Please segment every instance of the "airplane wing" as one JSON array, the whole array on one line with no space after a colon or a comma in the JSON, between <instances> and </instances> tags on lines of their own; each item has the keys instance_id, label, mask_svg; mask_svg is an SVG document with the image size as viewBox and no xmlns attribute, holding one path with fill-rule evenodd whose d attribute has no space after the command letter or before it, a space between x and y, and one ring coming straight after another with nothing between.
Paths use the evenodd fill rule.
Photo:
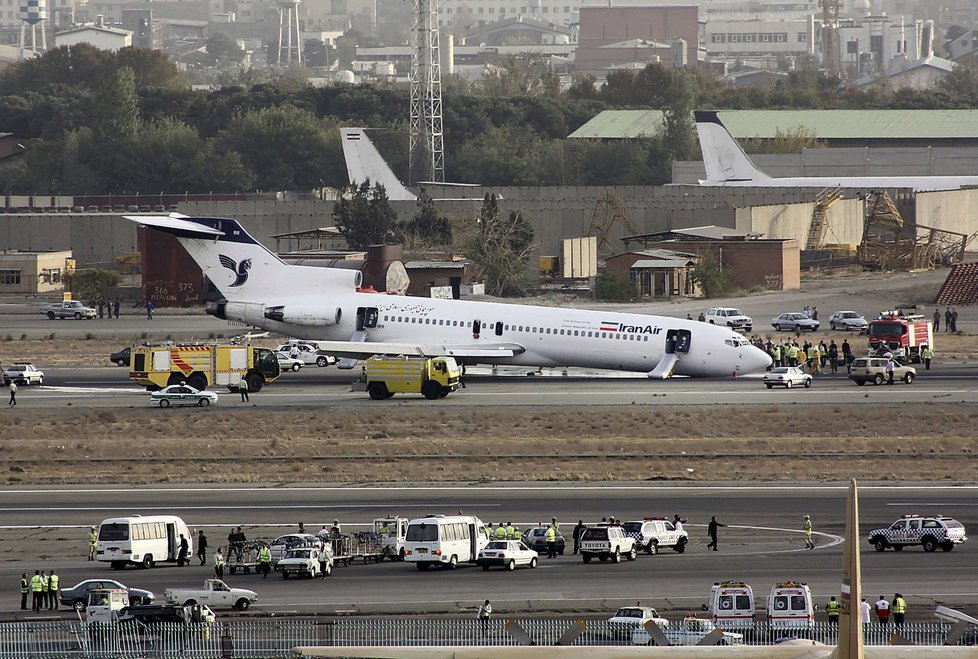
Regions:
<instances>
[{"instance_id":1,"label":"airplane wing","mask_svg":"<svg viewBox=\"0 0 978 659\"><path fill-rule=\"evenodd\" d=\"M526 351L522 345L514 343L484 343L465 345L436 344L431 345L385 342L317 341L316 342L320 349L331 354L359 359L381 354L392 355L403 355L423 357L444 356L468 358L512 357Z\"/></svg>"}]
</instances>

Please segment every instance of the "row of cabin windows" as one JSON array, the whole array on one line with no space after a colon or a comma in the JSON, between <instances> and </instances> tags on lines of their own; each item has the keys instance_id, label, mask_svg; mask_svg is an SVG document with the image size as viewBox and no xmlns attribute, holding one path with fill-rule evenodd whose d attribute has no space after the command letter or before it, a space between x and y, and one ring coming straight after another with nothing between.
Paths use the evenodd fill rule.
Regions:
<instances>
[{"instance_id":1,"label":"row of cabin windows","mask_svg":"<svg viewBox=\"0 0 978 659\"><path fill-rule=\"evenodd\" d=\"M596 338L617 338L621 340L648 341L648 335L637 335L612 332L605 332L548 328L531 326L513 325L485 322L480 322L481 328L488 332L495 332L500 335L503 330L508 331L587 337ZM384 322L393 322L460 327L472 327L472 321L464 321L410 317L384 315Z\"/></svg>"}]
</instances>

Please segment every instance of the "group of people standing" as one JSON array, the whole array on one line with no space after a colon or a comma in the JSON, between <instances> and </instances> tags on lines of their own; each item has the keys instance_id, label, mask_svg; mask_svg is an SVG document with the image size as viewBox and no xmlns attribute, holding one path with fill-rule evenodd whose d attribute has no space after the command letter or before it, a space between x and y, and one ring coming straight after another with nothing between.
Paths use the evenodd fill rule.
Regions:
<instances>
[{"instance_id":1,"label":"group of people standing","mask_svg":"<svg viewBox=\"0 0 978 659\"><path fill-rule=\"evenodd\" d=\"M120 298L116 297L115 300L104 300L100 298L97 303L96 307L98 311L98 315L99 319L107 318L111 319L113 318L118 319L120 315L120 311L121 303Z\"/></svg>"},{"instance_id":2,"label":"group of people standing","mask_svg":"<svg viewBox=\"0 0 978 659\"><path fill-rule=\"evenodd\" d=\"M21 603L20 610L27 610L28 595L32 595L32 612L38 612L44 610L55 610L59 609L60 578L53 569L48 575L45 571L35 570L34 576L29 579L27 573L23 573L20 582Z\"/></svg>"},{"instance_id":3,"label":"group of people standing","mask_svg":"<svg viewBox=\"0 0 978 659\"><path fill-rule=\"evenodd\" d=\"M875 611L879 624L885 626L889 623L891 612L896 627L903 627L907 606L902 594L896 593L892 602L887 601L883 594L872 608L865 598L861 599L859 612L861 624L871 624L872 612ZM841 605L833 595L826 604L825 609L829 624L838 625L841 611Z\"/></svg>"},{"instance_id":4,"label":"group of people standing","mask_svg":"<svg viewBox=\"0 0 978 659\"><path fill-rule=\"evenodd\" d=\"M788 366L806 368L813 374L818 374L826 369L830 369L832 373L837 373L840 365L845 365L848 369L855 358L850 345L847 340L843 340L842 346L836 344L833 338L827 346L824 340L814 343L807 341L801 344L796 340L787 339L779 343L772 342L769 338L766 342L756 337L752 343L757 347L767 352L771 357L775 367Z\"/></svg>"},{"instance_id":5,"label":"group of people standing","mask_svg":"<svg viewBox=\"0 0 978 659\"><path fill-rule=\"evenodd\" d=\"M944 314L944 322L945 332L953 333L957 332L958 310L947 305ZM933 315L933 331L937 333L940 329L941 319L941 313L939 308L935 308Z\"/></svg>"}]
</instances>

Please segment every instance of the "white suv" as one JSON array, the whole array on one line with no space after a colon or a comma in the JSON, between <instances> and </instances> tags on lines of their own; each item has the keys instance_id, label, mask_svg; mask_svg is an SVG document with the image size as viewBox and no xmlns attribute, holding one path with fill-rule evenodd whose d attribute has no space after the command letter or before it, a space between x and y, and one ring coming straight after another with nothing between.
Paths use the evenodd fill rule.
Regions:
<instances>
[{"instance_id":1,"label":"white suv","mask_svg":"<svg viewBox=\"0 0 978 659\"><path fill-rule=\"evenodd\" d=\"M641 521L629 521L624 523L622 527L627 535L635 540L638 549L646 551L650 555L655 554L663 548L670 548L679 553L683 553L688 542L688 533L684 530L676 530L672 522L662 518L647 518Z\"/></svg>"},{"instance_id":2,"label":"white suv","mask_svg":"<svg viewBox=\"0 0 978 659\"><path fill-rule=\"evenodd\" d=\"M310 365L314 364L318 366L323 367L336 363L336 358L319 349L317 344L313 342L303 342L296 341L280 345L276 348L276 352L283 353L288 356L302 361L303 365Z\"/></svg>"},{"instance_id":3,"label":"white suv","mask_svg":"<svg viewBox=\"0 0 978 659\"><path fill-rule=\"evenodd\" d=\"M752 319L740 310L735 308L716 307L708 309L705 315L705 321L711 324L717 324L748 332L752 332Z\"/></svg>"},{"instance_id":4,"label":"white suv","mask_svg":"<svg viewBox=\"0 0 978 659\"><path fill-rule=\"evenodd\" d=\"M584 563L589 563L594 556L603 562L610 558L614 563L619 563L623 555L629 560L635 560L637 553L634 539L626 535L622 527L616 526L600 525L586 528L580 536L580 551Z\"/></svg>"},{"instance_id":5,"label":"white suv","mask_svg":"<svg viewBox=\"0 0 978 659\"><path fill-rule=\"evenodd\" d=\"M956 545L967 541L963 524L957 520L939 515L930 516L905 515L889 527L870 531L868 541L879 553L890 547L897 551L909 546L921 545L926 552L933 552L939 547L947 553Z\"/></svg>"}]
</instances>

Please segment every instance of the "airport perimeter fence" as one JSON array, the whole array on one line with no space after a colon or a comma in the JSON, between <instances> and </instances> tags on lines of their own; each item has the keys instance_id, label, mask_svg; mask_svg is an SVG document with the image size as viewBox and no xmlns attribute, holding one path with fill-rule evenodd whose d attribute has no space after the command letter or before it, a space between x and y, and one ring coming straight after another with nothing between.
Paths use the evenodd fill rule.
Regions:
<instances>
[{"instance_id":1,"label":"airport perimeter fence","mask_svg":"<svg viewBox=\"0 0 978 659\"><path fill-rule=\"evenodd\" d=\"M562 619L491 620L485 627L480 620L467 619L422 619L254 620L207 623L157 623L146 625L126 623L111 625L65 622L0 624L0 659L134 659L139 658L238 659L270 659L292 657L291 648L298 646L516 646L530 641L539 646L554 645L571 629L580 630L580 634L563 642L577 646L629 645L631 635L615 633L605 621ZM827 644L836 644L838 628L822 621L809 631L793 632L774 630L761 623L744 638L748 644L769 645L786 636L807 638ZM942 645L951 625L935 623L906 623L899 632L903 639L917 646ZM865 625L866 645L885 645L893 642L895 626ZM959 643L976 642L972 634Z\"/></svg>"}]
</instances>

